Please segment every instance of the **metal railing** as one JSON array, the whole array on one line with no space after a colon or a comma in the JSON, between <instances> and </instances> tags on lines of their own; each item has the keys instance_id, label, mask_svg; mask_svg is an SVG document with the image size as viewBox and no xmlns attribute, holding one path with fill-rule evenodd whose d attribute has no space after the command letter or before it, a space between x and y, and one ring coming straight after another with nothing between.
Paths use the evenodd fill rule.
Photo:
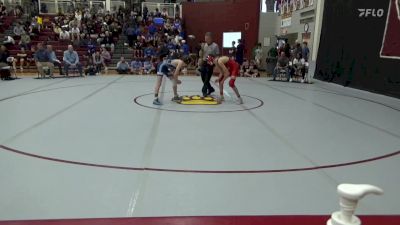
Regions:
<instances>
[{"instance_id":1,"label":"metal railing","mask_svg":"<svg viewBox=\"0 0 400 225\"><path fill-rule=\"evenodd\" d=\"M100 8L106 10L106 1L104 0L77 1L65 0L39 0L39 10L41 14L56 14L61 13L66 14L70 14L74 13L75 9L83 9L88 8L92 11L96 11L100 9ZM125 8L126 6L124 1L110 1L110 7L111 11L117 10L121 7ZM7 1L18 1L16 0L4 0Z\"/></svg>"},{"instance_id":2,"label":"metal railing","mask_svg":"<svg viewBox=\"0 0 400 225\"><path fill-rule=\"evenodd\" d=\"M149 15L152 13L156 13L155 12L157 8L161 14L164 8L167 12L168 13L168 17L172 18L176 16L177 15L179 15L179 17L182 17L182 5L177 3L162 3L146 2L142 2L142 13L144 9L144 7L147 7Z\"/></svg>"},{"instance_id":3,"label":"metal railing","mask_svg":"<svg viewBox=\"0 0 400 225\"><path fill-rule=\"evenodd\" d=\"M287 0L283 0L279 6L277 4L277 7L280 13L283 17L290 17L292 13L292 12L306 8L311 7L314 5L314 0L292 0L294 1Z\"/></svg>"},{"instance_id":4,"label":"metal railing","mask_svg":"<svg viewBox=\"0 0 400 225\"><path fill-rule=\"evenodd\" d=\"M111 12L119 11L117 10L122 7L122 8L126 8L126 4L125 1L110 1L110 6Z\"/></svg>"},{"instance_id":5,"label":"metal railing","mask_svg":"<svg viewBox=\"0 0 400 225\"><path fill-rule=\"evenodd\" d=\"M21 2L21 0L1 0L1 2L3 2L7 9L7 10L11 10L12 9L17 5L22 5Z\"/></svg>"}]
</instances>

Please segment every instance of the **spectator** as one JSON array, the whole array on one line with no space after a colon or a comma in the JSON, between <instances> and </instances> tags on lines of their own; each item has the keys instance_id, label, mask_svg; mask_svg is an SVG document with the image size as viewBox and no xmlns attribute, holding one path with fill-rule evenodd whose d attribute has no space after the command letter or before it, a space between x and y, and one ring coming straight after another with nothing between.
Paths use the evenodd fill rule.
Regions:
<instances>
[{"instance_id":1,"label":"spectator","mask_svg":"<svg viewBox=\"0 0 400 225\"><path fill-rule=\"evenodd\" d=\"M232 46L230 50L229 48L229 55L231 59L235 60L236 56L236 42L234 41L232 41Z\"/></svg>"},{"instance_id":2,"label":"spectator","mask_svg":"<svg viewBox=\"0 0 400 225\"><path fill-rule=\"evenodd\" d=\"M7 46L1 45L0 48L0 74L1 80L11 80L11 74L9 62L10 58L10 54L6 47Z\"/></svg>"},{"instance_id":3,"label":"spectator","mask_svg":"<svg viewBox=\"0 0 400 225\"><path fill-rule=\"evenodd\" d=\"M168 12L166 8L163 8L162 11L161 16L165 18L168 18L169 16Z\"/></svg>"},{"instance_id":4,"label":"spectator","mask_svg":"<svg viewBox=\"0 0 400 225\"><path fill-rule=\"evenodd\" d=\"M258 67L257 67L255 62L253 61L251 61L248 67L249 68L245 68L247 69L245 70L243 75L246 77L259 77L260 75L258 69Z\"/></svg>"},{"instance_id":5,"label":"spectator","mask_svg":"<svg viewBox=\"0 0 400 225\"><path fill-rule=\"evenodd\" d=\"M182 42L181 49L182 55L185 57L189 56L190 52L189 50L189 46L184 39L183 41L182 39L181 44Z\"/></svg>"},{"instance_id":6,"label":"spectator","mask_svg":"<svg viewBox=\"0 0 400 225\"><path fill-rule=\"evenodd\" d=\"M263 55L263 51L261 43L258 43L254 51L254 57L256 66L259 68L261 64L261 62Z\"/></svg>"},{"instance_id":7,"label":"spectator","mask_svg":"<svg viewBox=\"0 0 400 225\"><path fill-rule=\"evenodd\" d=\"M20 51L17 53L15 58L13 62L13 65L14 71L17 71L17 64L19 61L20 70L22 74L23 70L23 67L26 61L27 64L27 62L28 52L26 51L24 47L22 47Z\"/></svg>"},{"instance_id":8,"label":"spectator","mask_svg":"<svg viewBox=\"0 0 400 225\"><path fill-rule=\"evenodd\" d=\"M25 32L23 32L21 36L21 38L19 42L20 47L22 47L26 49L29 49L31 41L31 39L29 35Z\"/></svg>"},{"instance_id":9,"label":"spectator","mask_svg":"<svg viewBox=\"0 0 400 225\"><path fill-rule=\"evenodd\" d=\"M92 76L97 74L96 66L95 66L92 58L88 58L88 60L85 70L85 75L88 76L86 75L90 75Z\"/></svg>"},{"instance_id":10,"label":"spectator","mask_svg":"<svg viewBox=\"0 0 400 225\"><path fill-rule=\"evenodd\" d=\"M101 44L104 45L108 48L110 48L112 54L114 51L114 46L115 48L113 37L111 36L109 31L105 31L105 36L102 41Z\"/></svg>"},{"instance_id":11,"label":"spectator","mask_svg":"<svg viewBox=\"0 0 400 225\"><path fill-rule=\"evenodd\" d=\"M82 13L80 10L77 10L75 13L75 19L77 23L77 27L81 27Z\"/></svg>"},{"instance_id":12,"label":"spectator","mask_svg":"<svg viewBox=\"0 0 400 225\"><path fill-rule=\"evenodd\" d=\"M10 36L6 36L2 44L7 47L13 46L15 43L15 42L14 38Z\"/></svg>"},{"instance_id":13,"label":"spectator","mask_svg":"<svg viewBox=\"0 0 400 225\"><path fill-rule=\"evenodd\" d=\"M141 61L136 58L131 62L131 73L134 74L142 74L143 66Z\"/></svg>"},{"instance_id":14,"label":"spectator","mask_svg":"<svg viewBox=\"0 0 400 225\"><path fill-rule=\"evenodd\" d=\"M27 61L26 63L28 68L30 67L31 63L35 63L34 55L36 51L35 46L31 46L30 51L27 51Z\"/></svg>"},{"instance_id":15,"label":"spectator","mask_svg":"<svg viewBox=\"0 0 400 225\"><path fill-rule=\"evenodd\" d=\"M308 47L308 43L307 42L303 42L302 55L306 63L307 61L308 63L309 57L309 55L310 51Z\"/></svg>"},{"instance_id":16,"label":"spectator","mask_svg":"<svg viewBox=\"0 0 400 225\"><path fill-rule=\"evenodd\" d=\"M111 64L111 55L104 46L103 48L102 46L101 51L101 57L102 63L106 72L108 71L108 68L107 66L110 62Z\"/></svg>"},{"instance_id":17,"label":"spectator","mask_svg":"<svg viewBox=\"0 0 400 225\"><path fill-rule=\"evenodd\" d=\"M238 45L236 49L236 62L240 64L238 65L242 65L244 60L244 48L245 48L242 40L240 38L238 41Z\"/></svg>"},{"instance_id":18,"label":"spectator","mask_svg":"<svg viewBox=\"0 0 400 225\"><path fill-rule=\"evenodd\" d=\"M88 36L88 42L86 46L87 47L87 51L90 57L96 52L96 42Z\"/></svg>"},{"instance_id":19,"label":"spectator","mask_svg":"<svg viewBox=\"0 0 400 225\"><path fill-rule=\"evenodd\" d=\"M53 75L54 66L51 62L51 58L49 53L44 47L42 43L39 43L37 46L37 50L34 56L37 68L42 78L46 77L45 76L44 67L47 67L50 71L50 77L53 77Z\"/></svg>"},{"instance_id":20,"label":"spectator","mask_svg":"<svg viewBox=\"0 0 400 225\"><path fill-rule=\"evenodd\" d=\"M155 26L153 22L151 22L148 28L149 33L152 37L153 36L155 35L157 31L157 27Z\"/></svg>"},{"instance_id":21,"label":"spectator","mask_svg":"<svg viewBox=\"0 0 400 225\"><path fill-rule=\"evenodd\" d=\"M94 55L93 53L93 63L95 67L96 73L96 75L99 75L101 73L101 69L103 64L103 60L100 54L101 53L97 51L97 53L96 51Z\"/></svg>"},{"instance_id":22,"label":"spectator","mask_svg":"<svg viewBox=\"0 0 400 225\"><path fill-rule=\"evenodd\" d=\"M74 26L74 28L73 26L70 32L72 42L73 41L78 40L79 42L80 38L80 28L79 30L78 26Z\"/></svg>"},{"instance_id":23,"label":"spectator","mask_svg":"<svg viewBox=\"0 0 400 225\"><path fill-rule=\"evenodd\" d=\"M284 70L286 73L287 78L288 82L290 78L289 69L289 59L286 55L285 52L281 52L281 54L279 58L275 69L274 70L273 76L273 80L276 80L276 77L278 73L282 70Z\"/></svg>"},{"instance_id":24,"label":"spectator","mask_svg":"<svg viewBox=\"0 0 400 225\"><path fill-rule=\"evenodd\" d=\"M158 8L155 9L154 17L162 17L161 13L160 13Z\"/></svg>"},{"instance_id":25,"label":"spectator","mask_svg":"<svg viewBox=\"0 0 400 225\"><path fill-rule=\"evenodd\" d=\"M291 47L289 43L285 43L284 48L285 55L289 60L291 57Z\"/></svg>"},{"instance_id":26,"label":"spectator","mask_svg":"<svg viewBox=\"0 0 400 225\"><path fill-rule=\"evenodd\" d=\"M148 46L148 47L145 48L144 53L144 57L150 57L150 58L155 56L155 52L153 47L150 43Z\"/></svg>"},{"instance_id":27,"label":"spectator","mask_svg":"<svg viewBox=\"0 0 400 225\"><path fill-rule=\"evenodd\" d=\"M60 36L59 39L63 41L70 41L71 37L70 39L70 35L69 32L64 29L63 29L61 33L60 32Z\"/></svg>"},{"instance_id":28,"label":"spectator","mask_svg":"<svg viewBox=\"0 0 400 225\"><path fill-rule=\"evenodd\" d=\"M24 27L23 28L22 24L18 23L17 24L14 28L13 31L14 35L20 37L22 34L23 33L25 32Z\"/></svg>"},{"instance_id":29,"label":"spectator","mask_svg":"<svg viewBox=\"0 0 400 225\"><path fill-rule=\"evenodd\" d=\"M127 31L125 31L128 38L129 47L133 47L134 42L136 38L136 35L135 30L133 26L129 26L126 30Z\"/></svg>"},{"instance_id":30,"label":"spectator","mask_svg":"<svg viewBox=\"0 0 400 225\"><path fill-rule=\"evenodd\" d=\"M68 45L68 50L64 51L63 62L64 60L64 70L67 77L69 74L69 69L72 68L77 68L79 72L80 76L83 76L82 70L82 66L80 62L79 61L79 57L76 51L75 52L72 45Z\"/></svg>"},{"instance_id":31,"label":"spectator","mask_svg":"<svg viewBox=\"0 0 400 225\"><path fill-rule=\"evenodd\" d=\"M13 13L15 17L21 17L23 13L23 10L20 4L18 3L17 3L13 10Z\"/></svg>"},{"instance_id":32,"label":"spectator","mask_svg":"<svg viewBox=\"0 0 400 225\"><path fill-rule=\"evenodd\" d=\"M0 2L0 18L4 18L2 17L7 14L7 11L6 6L2 3L4 2Z\"/></svg>"},{"instance_id":33,"label":"spectator","mask_svg":"<svg viewBox=\"0 0 400 225\"><path fill-rule=\"evenodd\" d=\"M244 76L244 73L248 70L250 69L250 64L249 60L246 59L246 61L245 59L240 69L240 75L243 76Z\"/></svg>"},{"instance_id":34,"label":"spectator","mask_svg":"<svg viewBox=\"0 0 400 225\"><path fill-rule=\"evenodd\" d=\"M301 44L296 41L296 44L293 50L293 55L294 57L292 58L296 58L298 54L302 54L302 49Z\"/></svg>"},{"instance_id":35,"label":"spectator","mask_svg":"<svg viewBox=\"0 0 400 225\"><path fill-rule=\"evenodd\" d=\"M127 74L129 71L130 69L128 61L127 63L124 57L121 57L119 62L117 64L117 72L120 74Z\"/></svg>"},{"instance_id":36,"label":"spectator","mask_svg":"<svg viewBox=\"0 0 400 225\"><path fill-rule=\"evenodd\" d=\"M47 50L50 55L50 60L53 64L53 65L58 67L59 69L59 73L60 75L64 75L62 69L62 65L61 61L57 59L55 52L54 53L52 45L47 45Z\"/></svg>"},{"instance_id":37,"label":"spectator","mask_svg":"<svg viewBox=\"0 0 400 225\"><path fill-rule=\"evenodd\" d=\"M143 73L148 74L152 73L154 71L154 67L151 61L151 58L147 57L143 64Z\"/></svg>"},{"instance_id":38,"label":"spectator","mask_svg":"<svg viewBox=\"0 0 400 225\"><path fill-rule=\"evenodd\" d=\"M304 58L302 58L301 53L298 53L294 60L293 61L292 66L293 64L293 72L289 81L292 82L292 79L293 75L301 75L302 79L301 78L301 83L304 83L305 73L306 72L305 63L306 63Z\"/></svg>"}]
</instances>

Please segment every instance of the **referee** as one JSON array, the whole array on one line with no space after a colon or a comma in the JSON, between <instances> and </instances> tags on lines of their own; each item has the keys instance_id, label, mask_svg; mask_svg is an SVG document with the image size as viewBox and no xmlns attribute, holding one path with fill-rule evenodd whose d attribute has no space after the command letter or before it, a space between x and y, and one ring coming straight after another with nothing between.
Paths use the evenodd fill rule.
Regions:
<instances>
[{"instance_id":1,"label":"referee","mask_svg":"<svg viewBox=\"0 0 400 225\"><path fill-rule=\"evenodd\" d=\"M208 31L205 35L205 42L206 42L203 46L203 55L201 69L200 67L201 76L203 83L202 93L204 97L209 95L214 92L215 92L215 90L210 83L211 78L213 74L214 66L215 65L209 65L207 62L207 58L209 55L215 57L219 55L220 54L219 47L214 41L213 43L212 33Z\"/></svg>"}]
</instances>

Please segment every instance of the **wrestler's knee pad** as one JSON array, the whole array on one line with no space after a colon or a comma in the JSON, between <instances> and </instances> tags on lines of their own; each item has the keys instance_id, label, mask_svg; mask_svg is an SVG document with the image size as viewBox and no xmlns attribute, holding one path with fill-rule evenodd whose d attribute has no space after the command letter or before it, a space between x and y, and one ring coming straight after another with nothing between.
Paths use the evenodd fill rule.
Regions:
<instances>
[{"instance_id":1,"label":"wrestler's knee pad","mask_svg":"<svg viewBox=\"0 0 400 225\"><path fill-rule=\"evenodd\" d=\"M236 80L235 79L231 79L229 82L229 86L232 88L235 88L235 82Z\"/></svg>"}]
</instances>

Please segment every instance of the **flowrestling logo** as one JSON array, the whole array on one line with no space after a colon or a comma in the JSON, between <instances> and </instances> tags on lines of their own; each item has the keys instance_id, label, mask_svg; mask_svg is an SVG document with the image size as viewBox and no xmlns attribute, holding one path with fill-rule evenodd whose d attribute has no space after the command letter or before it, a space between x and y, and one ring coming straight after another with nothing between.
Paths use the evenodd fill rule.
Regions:
<instances>
[{"instance_id":1,"label":"flowrestling logo","mask_svg":"<svg viewBox=\"0 0 400 225\"><path fill-rule=\"evenodd\" d=\"M358 9L359 13L359 17L362 18L366 18L371 17L380 18L384 16L384 11L385 13L384 9Z\"/></svg>"}]
</instances>

